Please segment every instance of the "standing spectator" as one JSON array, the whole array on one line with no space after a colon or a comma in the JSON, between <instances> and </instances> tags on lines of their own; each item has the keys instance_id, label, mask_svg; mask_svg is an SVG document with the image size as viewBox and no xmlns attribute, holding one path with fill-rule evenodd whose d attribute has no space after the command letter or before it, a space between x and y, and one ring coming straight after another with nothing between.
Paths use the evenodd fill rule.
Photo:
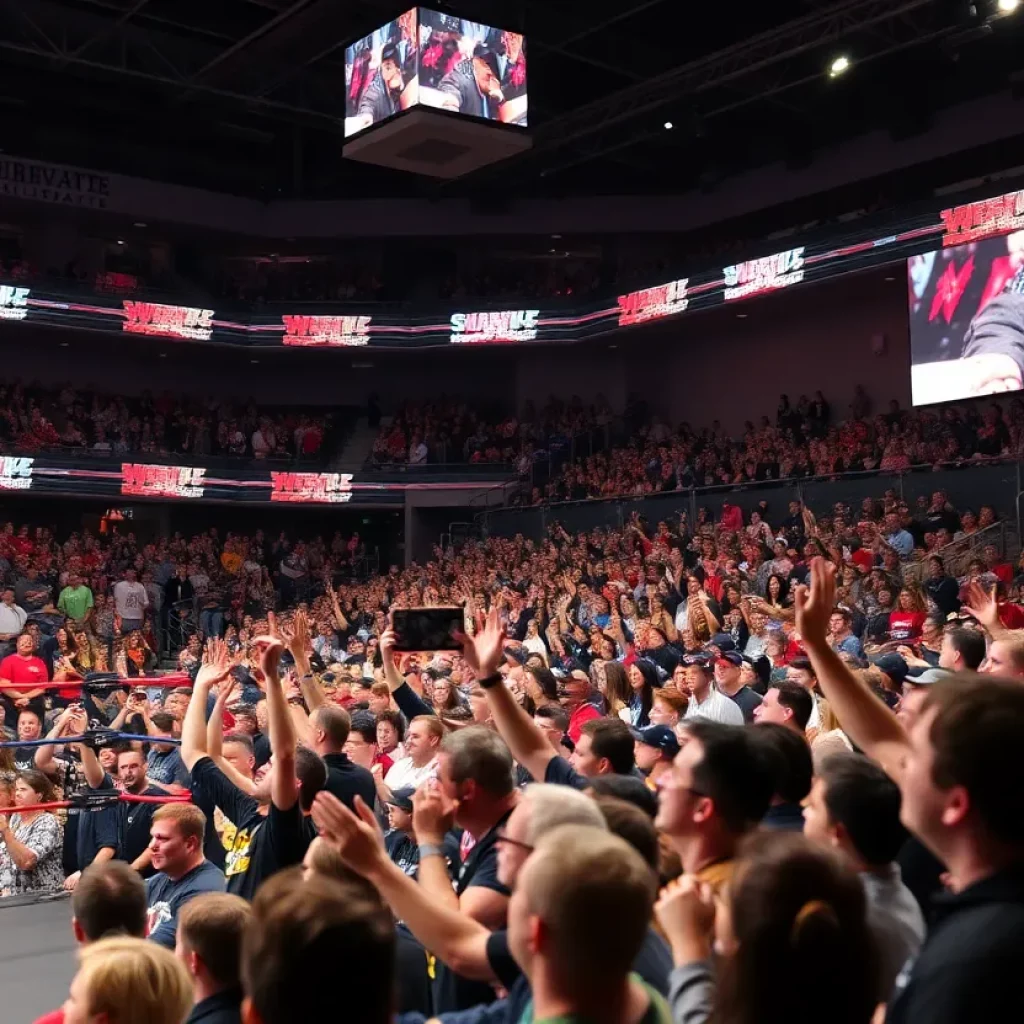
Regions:
<instances>
[{"instance_id":1,"label":"standing spectator","mask_svg":"<svg viewBox=\"0 0 1024 1024\"><path fill-rule=\"evenodd\" d=\"M707 659L700 656L694 656L685 669L685 685L690 694L686 716L687 720L701 718L730 725L744 725L744 714L737 702L720 693L714 684L711 664Z\"/></svg>"},{"instance_id":2,"label":"standing spectator","mask_svg":"<svg viewBox=\"0 0 1024 1024\"><path fill-rule=\"evenodd\" d=\"M348 711L330 704L322 704L310 714L310 727L314 750L323 760L327 767L327 780L325 788L351 809L354 805L355 796L359 796L369 806L373 805L375 793L374 775L366 768L354 763L345 752L351 729L351 721Z\"/></svg>"},{"instance_id":3,"label":"standing spectator","mask_svg":"<svg viewBox=\"0 0 1024 1024\"><path fill-rule=\"evenodd\" d=\"M655 824L678 854L685 872L719 892L732 877L735 859L741 840L760 823L768 809L774 784L762 769L759 755L745 729L713 722L698 720L686 723L687 739L675 761L672 772L663 776L659 789L658 813Z\"/></svg>"},{"instance_id":4,"label":"standing spectator","mask_svg":"<svg viewBox=\"0 0 1024 1024\"><path fill-rule=\"evenodd\" d=\"M296 1021L328 1021L337 1016L339 993L344 993L345 1018L365 1024L392 1024L395 981L395 931L392 918L378 901L360 897L342 883L318 873L301 882L298 868L268 881L258 893L243 943L241 974L251 1022L263 1024L292 1024Z\"/></svg>"},{"instance_id":5,"label":"standing spectator","mask_svg":"<svg viewBox=\"0 0 1024 1024\"><path fill-rule=\"evenodd\" d=\"M0 654L5 656L13 652L15 648L14 642L23 629L27 618L27 612L15 602L15 592L13 587L5 586L0 593Z\"/></svg>"},{"instance_id":6,"label":"standing spectator","mask_svg":"<svg viewBox=\"0 0 1024 1024\"><path fill-rule=\"evenodd\" d=\"M158 872L146 883L148 911L147 931L149 939L169 949L175 948L178 914L185 904L199 894L206 892L223 892L225 887L224 873L204 858L203 848L206 819L199 808L189 804L168 804L159 808L153 816L151 849L152 865Z\"/></svg>"},{"instance_id":7,"label":"standing spectator","mask_svg":"<svg viewBox=\"0 0 1024 1024\"><path fill-rule=\"evenodd\" d=\"M823 690L853 742L882 765L901 787L903 821L945 865L956 893L945 900L912 969L901 976L888 1005L889 1024L907 1024L1017 1018L1024 1015L1024 994L1018 981L1024 966L1024 887L1024 793L1016 780L1016 763L1024 738L1024 691L1016 680L955 678L933 684L909 733L827 644L827 624L834 602L834 579L829 566L821 559L812 562L810 590L797 594L797 628L815 667Z\"/></svg>"},{"instance_id":8,"label":"standing spectator","mask_svg":"<svg viewBox=\"0 0 1024 1024\"><path fill-rule=\"evenodd\" d=\"M184 906L179 914L176 953L185 965L192 979L195 1004L186 1024L240 1024L242 995L240 973L243 935L251 917L251 906L239 897L224 893L202 893Z\"/></svg>"},{"instance_id":9,"label":"standing spectator","mask_svg":"<svg viewBox=\"0 0 1024 1024\"><path fill-rule=\"evenodd\" d=\"M60 891L64 882L61 858L63 836L61 826L55 814L48 810L16 811L10 818L0 815L0 895L7 896L28 893L55 893ZM55 801L56 797L52 784L41 771L28 770L19 772L14 787L14 806L23 807Z\"/></svg>"},{"instance_id":10,"label":"standing spectator","mask_svg":"<svg viewBox=\"0 0 1024 1024\"><path fill-rule=\"evenodd\" d=\"M498 880L499 837L517 801L518 792L513 785L513 759L505 743L491 730L483 726L473 726L446 736L438 757L438 778L425 783L413 796L413 822L419 850L418 882L438 900L443 900L492 930L505 926L510 890ZM491 992L440 964L435 983L435 1011L443 1012L467 1009L490 998ZM449 872L445 857L444 844L449 807L453 823L464 830L463 839L472 841L456 870Z\"/></svg>"},{"instance_id":11,"label":"standing spectator","mask_svg":"<svg viewBox=\"0 0 1024 1024\"><path fill-rule=\"evenodd\" d=\"M45 662L35 654L35 642L32 634L27 631L17 637L16 652L5 657L0 663L0 689L7 727L12 729L17 725L19 712L23 710L33 710L42 722L44 710L42 698L45 691L42 685L49 681L50 677ZM20 684L21 688L3 691L8 684ZM33 686L26 690L25 685Z\"/></svg>"},{"instance_id":12,"label":"standing spectator","mask_svg":"<svg viewBox=\"0 0 1024 1024\"><path fill-rule=\"evenodd\" d=\"M80 573L69 573L67 585L60 591L57 607L67 617L73 620L75 624L81 623L87 616L94 605L93 591L84 583Z\"/></svg>"},{"instance_id":13,"label":"standing spectator","mask_svg":"<svg viewBox=\"0 0 1024 1024\"><path fill-rule=\"evenodd\" d=\"M714 675L716 687L721 694L730 699L738 706L742 713L744 721L750 724L754 719L754 711L761 702L762 697L742 681L743 657L735 650L720 652L714 660Z\"/></svg>"},{"instance_id":14,"label":"standing spectator","mask_svg":"<svg viewBox=\"0 0 1024 1024\"><path fill-rule=\"evenodd\" d=\"M444 733L444 727L438 718L422 714L411 721L407 730L404 744L407 756L396 761L386 775L376 765L373 771L377 784L378 795L386 804L394 790L409 787L417 788L428 779L437 776L437 756Z\"/></svg>"},{"instance_id":15,"label":"standing spectator","mask_svg":"<svg viewBox=\"0 0 1024 1024\"><path fill-rule=\"evenodd\" d=\"M925 937L925 923L916 899L902 881L896 859L907 837L899 819L901 798L898 787L877 764L860 755L849 753L829 756L821 765L807 801L804 816L804 832L809 838L825 847L839 849L862 879L868 901L868 924L877 942L881 958L881 983L878 994L879 1001L886 1001L903 966L916 955Z\"/></svg>"},{"instance_id":16,"label":"standing spectator","mask_svg":"<svg viewBox=\"0 0 1024 1024\"><path fill-rule=\"evenodd\" d=\"M149 598L145 587L138 582L136 570L130 567L125 572L123 579L116 583L113 589L113 596L117 615L121 620L121 633L125 635L134 630L142 630L144 623L145 612L149 604Z\"/></svg>"}]
</instances>

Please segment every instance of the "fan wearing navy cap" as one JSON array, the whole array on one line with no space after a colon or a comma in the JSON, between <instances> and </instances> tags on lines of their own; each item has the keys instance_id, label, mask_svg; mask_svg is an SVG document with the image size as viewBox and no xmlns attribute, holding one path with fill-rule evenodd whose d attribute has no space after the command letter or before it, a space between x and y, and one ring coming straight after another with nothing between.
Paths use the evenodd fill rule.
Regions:
<instances>
[{"instance_id":1,"label":"fan wearing navy cap","mask_svg":"<svg viewBox=\"0 0 1024 1024\"><path fill-rule=\"evenodd\" d=\"M906 661L901 655L894 653L888 653L883 655L874 662L875 666L883 675L884 688L880 696L890 708L894 708L898 702L902 689L904 681L907 677L909 669Z\"/></svg>"},{"instance_id":2,"label":"fan wearing navy cap","mask_svg":"<svg viewBox=\"0 0 1024 1024\"><path fill-rule=\"evenodd\" d=\"M736 650L725 650L713 662L715 684L718 691L737 705L745 722L749 723L753 721L754 709L761 703L762 697L743 682L742 674L743 658Z\"/></svg>"},{"instance_id":3,"label":"fan wearing navy cap","mask_svg":"<svg viewBox=\"0 0 1024 1024\"><path fill-rule=\"evenodd\" d=\"M443 95L443 105L445 109L494 120L498 118L498 110L504 99L500 82L501 74L497 55L486 46L477 45L471 59L459 62L439 81L438 88Z\"/></svg>"},{"instance_id":4,"label":"fan wearing navy cap","mask_svg":"<svg viewBox=\"0 0 1024 1024\"><path fill-rule=\"evenodd\" d=\"M656 790L660 778L672 770L672 763L681 748L674 731L665 725L653 725L644 729L635 731L634 755L636 766L644 776L645 783L651 790Z\"/></svg>"},{"instance_id":5,"label":"fan wearing navy cap","mask_svg":"<svg viewBox=\"0 0 1024 1024\"><path fill-rule=\"evenodd\" d=\"M737 725L744 725L744 715L738 703L718 691L712 679L718 674L706 656L696 655L686 659L686 686L691 695L685 719L703 718L724 724ZM735 652L728 652L723 657L730 656L741 657Z\"/></svg>"}]
</instances>

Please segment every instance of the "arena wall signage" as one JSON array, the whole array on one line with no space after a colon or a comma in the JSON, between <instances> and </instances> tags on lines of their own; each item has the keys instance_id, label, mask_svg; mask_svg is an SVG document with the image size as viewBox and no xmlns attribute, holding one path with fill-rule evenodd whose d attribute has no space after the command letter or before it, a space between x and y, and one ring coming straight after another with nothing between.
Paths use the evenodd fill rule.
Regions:
<instances>
[{"instance_id":1,"label":"arena wall signage","mask_svg":"<svg viewBox=\"0 0 1024 1024\"><path fill-rule=\"evenodd\" d=\"M32 470L34 459L29 457L21 457L1 456L0 461L0 490L27 490L31 488L32 482Z\"/></svg>"},{"instance_id":2,"label":"arena wall signage","mask_svg":"<svg viewBox=\"0 0 1024 1024\"><path fill-rule=\"evenodd\" d=\"M60 205L103 210L107 209L111 195L111 178L106 175L67 166L9 157L0 157L0 195Z\"/></svg>"},{"instance_id":3,"label":"arena wall signage","mask_svg":"<svg viewBox=\"0 0 1024 1024\"><path fill-rule=\"evenodd\" d=\"M271 472L271 502L331 503L346 503L352 500L352 474L293 472Z\"/></svg>"},{"instance_id":4,"label":"arena wall signage","mask_svg":"<svg viewBox=\"0 0 1024 1024\"><path fill-rule=\"evenodd\" d=\"M25 288L20 282L0 281L0 319L30 324L119 332L185 341L256 347L340 348L363 347L407 350L455 345L524 344L577 342L619 331L874 267L901 263L912 256L1024 229L1024 189L944 208L936 206L903 218L888 234L879 236L868 226L803 245L797 237L789 248L733 264L705 269L575 308L491 309L476 310L335 304L285 309L272 314L260 309L222 311L120 298L109 294L70 295Z\"/></svg>"},{"instance_id":5,"label":"arena wall signage","mask_svg":"<svg viewBox=\"0 0 1024 1024\"><path fill-rule=\"evenodd\" d=\"M123 463L121 493L126 496L140 496L195 499L204 497L204 480L206 468L177 466Z\"/></svg>"}]
</instances>

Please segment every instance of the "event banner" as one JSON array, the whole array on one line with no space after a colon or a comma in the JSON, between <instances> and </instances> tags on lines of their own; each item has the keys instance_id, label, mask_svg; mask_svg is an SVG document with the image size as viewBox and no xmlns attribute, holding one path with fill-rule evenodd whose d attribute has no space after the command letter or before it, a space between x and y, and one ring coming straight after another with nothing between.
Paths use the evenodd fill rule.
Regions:
<instances>
[{"instance_id":1,"label":"event banner","mask_svg":"<svg viewBox=\"0 0 1024 1024\"><path fill-rule=\"evenodd\" d=\"M239 460L239 467L225 468L227 459L210 466L182 465L153 461L125 462L109 455L98 456L87 449L76 455L65 451L58 454L37 453L0 456L0 492L23 492L80 497L124 498L193 503L201 502L288 503L312 506L345 504L402 506L406 490L464 490L471 495L506 482L501 474L458 474L446 480L401 474L368 471L362 474L254 467L252 460Z\"/></svg>"},{"instance_id":2,"label":"event banner","mask_svg":"<svg viewBox=\"0 0 1024 1024\"><path fill-rule=\"evenodd\" d=\"M752 257L618 293L582 307L484 308L469 305L425 308L342 303L301 308L222 310L149 301L142 297L120 295L109 284L85 297L50 291L30 283L0 280L0 321L31 325L115 332L150 342L202 343L310 349L403 349L578 342L632 327L675 318L784 291L878 266L890 265L1024 231L1024 190L944 208L923 208L902 220L890 233L878 236L869 228L850 227L844 237L834 234Z\"/></svg>"}]
</instances>

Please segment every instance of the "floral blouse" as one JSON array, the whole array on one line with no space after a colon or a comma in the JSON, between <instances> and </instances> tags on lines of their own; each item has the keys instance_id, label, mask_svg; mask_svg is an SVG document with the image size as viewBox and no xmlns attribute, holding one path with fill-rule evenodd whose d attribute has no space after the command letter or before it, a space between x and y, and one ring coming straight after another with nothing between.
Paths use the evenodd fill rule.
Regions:
<instances>
[{"instance_id":1,"label":"floral blouse","mask_svg":"<svg viewBox=\"0 0 1024 1024\"><path fill-rule=\"evenodd\" d=\"M5 843L0 842L0 896L6 896L37 892L59 892L63 888L64 874L62 862L63 830L56 816L50 813L41 813L29 822L24 822L18 813L10 817L10 828L18 842L33 850L37 857L37 864L33 870L26 872L19 870L14 863Z\"/></svg>"}]
</instances>

